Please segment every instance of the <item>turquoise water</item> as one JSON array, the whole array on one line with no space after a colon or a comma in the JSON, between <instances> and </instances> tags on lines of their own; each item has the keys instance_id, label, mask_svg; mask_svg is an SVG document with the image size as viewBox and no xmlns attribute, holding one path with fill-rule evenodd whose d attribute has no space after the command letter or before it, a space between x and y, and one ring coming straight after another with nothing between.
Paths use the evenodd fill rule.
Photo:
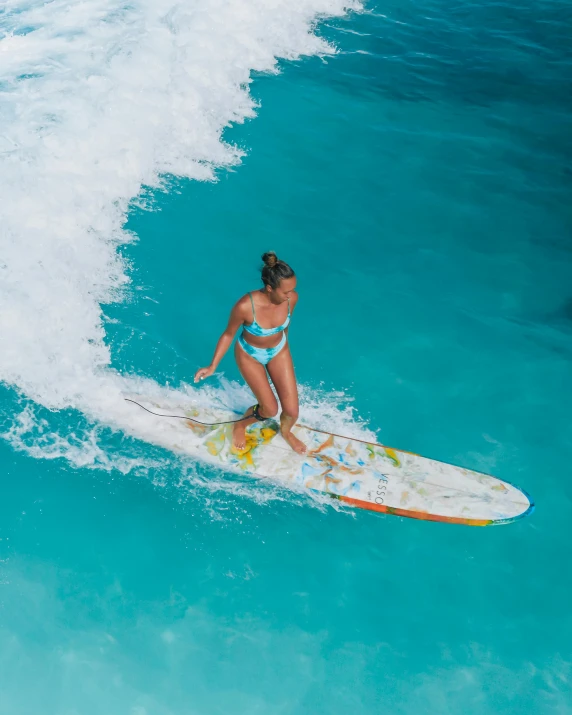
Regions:
<instances>
[{"instance_id":1,"label":"turquoise water","mask_svg":"<svg viewBox=\"0 0 572 715\"><path fill-rule=\"evenodd\" d=\"M77 31L64 3L44 17L40 6L16 6L4 18L12 63L6 71L6 187L2 305L2 499L0 503L0 711L10 715L152 715L404 713L572 713L570 577L572 336L571 247L570 29L563 4L369 3L367 11L323 20L316 32L339 50L324 57L303 23L338 8L327 3L283 4L253 12L236 0L229 18L210 2L198 18L178 8L109 5L104 24L95 5L77 9ZM374 435L387 444L492 473L529 491L538 505L533 516L508 526L481 530L345 511L169 453L131 435L119 391L132 386L186 392L197 367L207 363L234 299L258 284L259 255L270 248L293 264L299 278L300 301L290 333L305 421L354 434ZM250 400L229 354L212 384L200 387L200 396L241 410ZM240 85L250 67L257 116L219 130L253 111ZM281 57L279 74L268 74L272 54Z\"/></svg>"}]
</instances>

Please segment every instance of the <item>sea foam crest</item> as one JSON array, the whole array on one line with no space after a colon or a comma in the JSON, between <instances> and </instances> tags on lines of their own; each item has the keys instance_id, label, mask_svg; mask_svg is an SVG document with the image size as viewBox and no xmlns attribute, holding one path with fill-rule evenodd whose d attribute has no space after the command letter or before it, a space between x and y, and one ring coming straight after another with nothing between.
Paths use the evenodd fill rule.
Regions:
<instances>
[{"instance_id":1,"label":"sea foam crest","mask_svg":"<svg viewBox=\"0 0 572 715\"><path fill-rule=\"evenodd\" d=\"M2 202L0 273L0 380L47 409L75 408L97 420L106 420L120 427L134 416L120 397L130 387L129 380L109 369L110 355L104 341L101 304L121 300L130 280L116 248L134 238L123 229L129 203L144 186L159 187L164 174L203 180L213 179L213 168L238 163L241 151L220 139L224 127L254 115L256 107L248 91L251 71L276 72L276 59L334 52L333 48L312 32L317 17L340 15L359 4L353 0L206 0L200 3L147 0L129 3L107 0L41 2L8 0L0 31L2 126L0 134L0 178Z\"/></svg>"}]
</instances>

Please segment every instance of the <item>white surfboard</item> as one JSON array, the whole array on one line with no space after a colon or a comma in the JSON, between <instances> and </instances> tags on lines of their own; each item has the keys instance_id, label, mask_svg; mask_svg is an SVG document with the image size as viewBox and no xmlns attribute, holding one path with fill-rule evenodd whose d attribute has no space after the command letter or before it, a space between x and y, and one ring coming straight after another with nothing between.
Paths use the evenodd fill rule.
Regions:
<instances>
[{"instance_id":1,"label":"white surfboard","mask_svg":"<svg viewBox=\"0 0 572 715\"><path fill-rule=\"evenodd\" d=\"M418 519L478 526L505 524L530 514L535 506L526 493L509 483L489 475L426 458L416 454L299 425L294 428L295 435L307 445L307 455L297 455L280 437L278 424L272 420L250 426L247 431L247 447L239 453L232 446L232 425L205 427L193 421L148 414L148 418L156 427L154 442L169 449L257 477L267 477L298 490L302 488L325 495L357 508ZM129 395L141 406L133 405L134 411L143 408L159 414L176 414L209 423L236 419L236 415L173 401L160 404L149 398Z\"/></svg>"}]
</instances>

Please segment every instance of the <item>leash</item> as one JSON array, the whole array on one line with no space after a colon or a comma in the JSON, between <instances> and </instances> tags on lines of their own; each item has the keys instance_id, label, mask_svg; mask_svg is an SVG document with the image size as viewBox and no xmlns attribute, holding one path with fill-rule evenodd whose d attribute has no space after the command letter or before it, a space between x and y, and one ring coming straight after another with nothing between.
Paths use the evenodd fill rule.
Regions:
<instances>
[{"instance_id":1,"label":"leash","mask_svg":"<svg viewBox=\"0 0 572 715\"><path fill-rule=\"evenodd\" d=\"M189 421L205 426L216 426L241 422L254 416L257 420L262 421L269 419L262 416L260 413L258 404L254 406L252 415L243 416L237 419L226 421L211 423L206 423L190 417L178 415L162 414L154 412L136 401L129 398L124 398L124 400L137 405L144 410L153 415L162 417L183 419Z\"/></svg>"}]
</instances>

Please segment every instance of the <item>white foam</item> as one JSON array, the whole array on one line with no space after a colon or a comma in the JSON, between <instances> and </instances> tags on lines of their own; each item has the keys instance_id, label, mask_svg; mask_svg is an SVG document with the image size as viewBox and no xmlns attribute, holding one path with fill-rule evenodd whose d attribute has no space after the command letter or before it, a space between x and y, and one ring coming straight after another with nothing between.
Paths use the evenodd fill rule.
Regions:
<instances>
[{"instance_id":1,"label":"white foam","mask_svg":"<svg viewBox=\"0 0 572 715\"><path fill-rule=\"evenodd\" d=\"M123 229L129 204L145 186L160 187L162 175L175 175L200 180L213 179L213 168L238 163L241 151L220 139L225 126L253 116L256 108L248 90L251 71L276 72L276 59L334 52L333 48L311 31L318 16L335 16L359 5L355 0L205 0L200 3L174 3L163 0L147 0L126 4L116 0L52 1L8 0L1 30L0 61L3 96L0 142L0 181L2 201L0 276L0 380L47 409L76 408L93 420L120 427L133 421L133 413L120 398L135 382L110 370L110 353L104 342L101 305L122 299L130 280L116 248L135 238ZM106 464L95 443L86 438L80 448L64 434L49 441L23 439L37 428L34 410L24 412L7 435L14 445L40 456L65 456L76 464ZM347 427L351 413L340 411L337 397L320 399L306 393L305 404L316 424L335 415ZM240 403L240 391L212 389L209 398ZM135 385L150 395L164 390L150 381ZM140 416L141 435L145 436L144 415Z\"/></svg>"}]
</instances>

